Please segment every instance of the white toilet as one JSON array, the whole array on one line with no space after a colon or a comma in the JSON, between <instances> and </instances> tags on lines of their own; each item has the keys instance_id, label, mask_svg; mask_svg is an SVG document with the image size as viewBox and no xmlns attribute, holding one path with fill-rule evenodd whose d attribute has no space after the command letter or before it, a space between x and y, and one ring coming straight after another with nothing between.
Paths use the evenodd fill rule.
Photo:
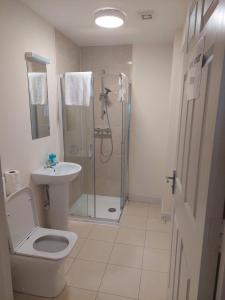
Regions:
<instances>
[{"instance_id":1,"label":"white toilet","mask_svg":"<svg viewBox=\"0 0 225 300\"><path fill-rule=\"evenodd\" d=\"M11 195L7 200L6 205L6 209L9 231L10 246L13 283L14 290L20 292L45 297L55 297L62 291L65 285L64 264L65 259L69 254L74 246L78 236L73 232L42 228L39 225L34 201L32 193L29 188L24 188L19 191Z\"/></svg>"}]
</instances>

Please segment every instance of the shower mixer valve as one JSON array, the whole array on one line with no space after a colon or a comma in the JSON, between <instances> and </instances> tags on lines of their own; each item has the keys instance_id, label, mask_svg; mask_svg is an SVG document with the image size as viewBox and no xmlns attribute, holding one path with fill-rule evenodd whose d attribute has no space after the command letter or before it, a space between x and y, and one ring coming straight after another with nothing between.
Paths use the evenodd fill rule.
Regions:
<instances>
[{"instance_id":1,"label":"shower mixer valve","mask_svg":"<svg viewBox=\"0 0 225 300\"><path fill-rule=\"evenodd\" d=\"M106 138L110 138L112 135L112 133L110 128L95 128L94 133L95 137Z\"/></svg>"}]
</instances>

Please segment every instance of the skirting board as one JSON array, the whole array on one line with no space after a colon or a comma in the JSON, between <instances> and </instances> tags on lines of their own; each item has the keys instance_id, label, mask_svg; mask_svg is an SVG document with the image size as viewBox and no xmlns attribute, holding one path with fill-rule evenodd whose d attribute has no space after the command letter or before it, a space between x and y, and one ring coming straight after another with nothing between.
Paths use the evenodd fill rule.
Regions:
<instances>
[{"instance_id":1,"label":"skirting board","mask_svg":"<svg viewBox=\"0 0 225 300\"><path fill-rule=\"evenodd\" d=\"M128 196L129 201L143 202L152 203L161 203L161 197L159 196L143 196L139 195L129 194L129 198Z\"/></svg>"}]
</instances>

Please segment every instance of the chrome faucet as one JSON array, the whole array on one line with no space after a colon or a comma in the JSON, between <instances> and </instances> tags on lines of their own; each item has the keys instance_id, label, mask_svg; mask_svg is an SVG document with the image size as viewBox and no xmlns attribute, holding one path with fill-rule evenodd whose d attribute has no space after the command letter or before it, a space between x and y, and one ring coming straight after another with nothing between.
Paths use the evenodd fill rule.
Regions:
<instances>
[{"instance_id":1,"label":"chrome faucet","mask_svg":"<svg viewBox=\"0 0 225 300\"><path fill-rule=\"evenodd\" d=\"M46 169L49 168L53 169L53 170L55 174L55 164L53 165L51 161L48 159L45 164L44 168Z\"/></svg>"}]
</instances>

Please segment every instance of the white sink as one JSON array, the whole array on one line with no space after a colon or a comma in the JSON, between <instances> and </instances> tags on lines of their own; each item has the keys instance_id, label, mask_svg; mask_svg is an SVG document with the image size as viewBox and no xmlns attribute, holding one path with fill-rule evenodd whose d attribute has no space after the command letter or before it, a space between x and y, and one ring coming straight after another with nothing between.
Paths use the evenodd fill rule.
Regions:
<instances>
[{"instance_id":1,"label":"white sink","mask_svg":"<svg viewBox=\"0 0 225 300\"><path fill-rule=\"evenodd\" d=\"M69 199L69 183L79 176L78 175L81 171L82 167L78 164L66 162L60 162L55 166L50 168L42 167L42 168L32 172L31 175L34 182L39 185L48 185L48 191L46 194L49 200L49 211L48 215L50 228L62 230L68 230Z\"/></svg>"},{"instance_id":2,"label":"white sink","mask_svg":"<svg viewBox=\"0 0 225 300\"><path fill-rule=\"evenodd\" d=\"M81 171L82 167L78 164L66 162L60 162L56 164L56 166L49 168L43 167L31 173L33 181L37 184L47 185L54 184L59 184L68 183L75 179L79 174Z\"/></svg>"}]
</instances>

